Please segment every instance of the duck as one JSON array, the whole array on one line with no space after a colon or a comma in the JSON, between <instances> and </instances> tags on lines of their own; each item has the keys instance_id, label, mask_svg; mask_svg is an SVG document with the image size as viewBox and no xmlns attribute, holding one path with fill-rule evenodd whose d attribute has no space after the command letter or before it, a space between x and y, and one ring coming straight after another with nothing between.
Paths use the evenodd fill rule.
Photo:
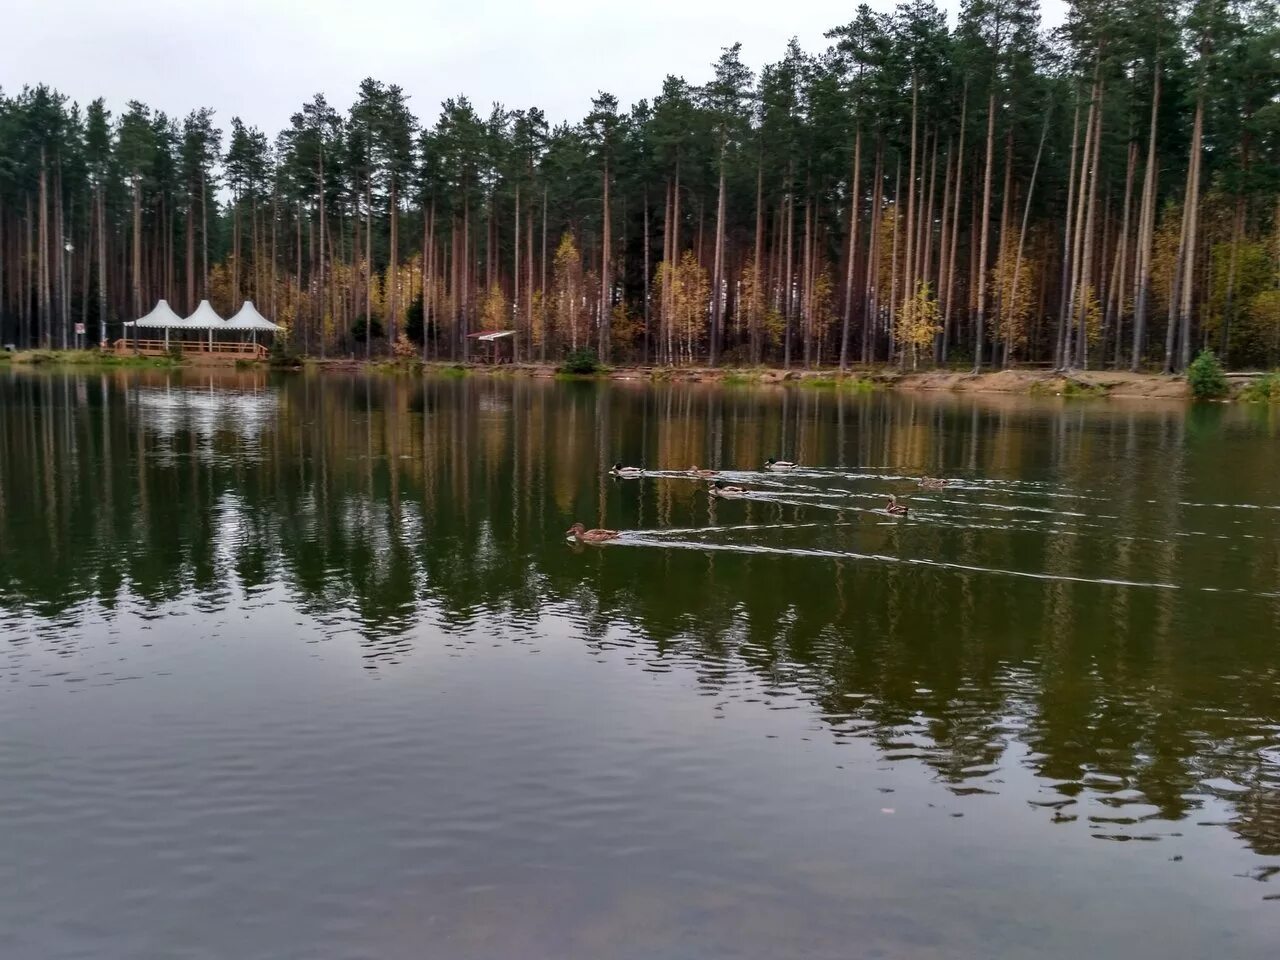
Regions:
<instances>
[{"instance_id":1,"label":"duck","mask_svg":"<svg viewBox=\"0 0 1280 960\"><path fill-rule=\"evenodd\" d=\"M887 513L892 516L907 516L910 508L905 504L898 503L896 496L890 494L888 503L885 508Z\"/></svg>"},{"instance_id":2,"label":"duck","mask_svg":"<svg viewBox=\"0 0 1280 960\"><path fill-rule=\"evenodd\" d=\"M688 473L699 478L713 478L719 476L719 471L708 469L701 469L695 465L689 468Z\"/></svg>"},{"instance_id":3,"label":"duck","mask_svg":"<svg viewBox=\"0 0 1280 960\"><path fill-rule=\"evenodd\" d=\"M944 488L949 485L950 480L943 478L922 477L918 482L919 486L924 489L928 489L932 490Z\"/></svg>"},{"instance_id":4,"label":"duck","mask_svg":"<svg viewBox=\"0 0 1280 960\"><path fill-rule=\"evenodd\" d=\"M636 467L624 466L620 460L612 466L609 472L612 475L624 478L638 478L644 475L643 469Z\"/></svg>"},{"instance_id":5,"label":"duck","mask_svg":"<svg viewBox=\"0 0 1280 960\"><path fill-rule=\"evenodd\" d=\"M768 458L765 463L765 468L771 470L780 471L793 470L799 465L795 462L773 458Z\"/></svg>"},{"instance_id":6,"label":"duck","mask_svg":"<svg viewBox=\"0 0 1280 960\"><path fill-rule=\"evenodd\" d=\"M594 543L600 543L615 539L620 536L620 531L605 529L588 529L580 522L575 522L566 532L566 536L572 536L577 542Z\"/></svg>"},{"instance_id":7,"label":"duck","mask_svg":"<svg viewBox=\"0 0 1280 960\"><path fill-rule=\"evenodd\" d=\"M726 483L722 481L718 481L708 489L709 496L723 498L737 498L745 496L748 492L746 488L736 485Z\"/></svg>"}]
</instances>

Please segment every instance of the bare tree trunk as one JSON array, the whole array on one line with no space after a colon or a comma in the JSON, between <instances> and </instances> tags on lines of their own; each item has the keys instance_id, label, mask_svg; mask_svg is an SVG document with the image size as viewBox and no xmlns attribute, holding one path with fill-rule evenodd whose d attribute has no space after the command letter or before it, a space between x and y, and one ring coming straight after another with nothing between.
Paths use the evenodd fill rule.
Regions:
<instances>
[{"instance_id":1,"label":"bare tree trunk","mask_svg":"<svg viewBox=\"0 0 1280 960\"><path fill-rule=\"evenodd\" d=\"M878 290L883 198L883 133L877 136L876 160L874 170L871 212L869 226L869 244L865 277L861 359L864 364L873 361L875 353L875 339L873 327L878 321Z\"/></svg>"},{"instance_id":2,"label":"bare tree trunk","mask_svg":"<svg viewBox=\"0 0 1280 960\"><path fill-rule=\"evenodd\" d=\"M1113 332L1115 342L1114 357L1114 367L1119 370L1122 360L1124 294L1126 283L1126 273L1129 253L1128 246L1133 182L1136 171L1138 150L1137 142L1131 134L1128 155L1124 196L1122 205L1121 222L1117 243L1113 276L1112 295L1108 298L1112 306L1109 327Z\"/></svg>"},{"instance_id":3,"label":"bare tree trunk","mask_svg":"<svg viewBox=\"0 0 1280 960\"><path fill-rule=\"evenodd\" d=\"M530 362L533 358L534 287L534 247L533 243L534 231L532 209L526 219L526 254L525 258L526 280L526 328L528 332L529 342L526 348L526 357ZM516 243L520 242L517 236Z\"/></svg>"},{"instance_id":4,"label":"bare tree trunk","mask_svg":"<svg viewBox=\"0 0 1280 960\"><path fill-rule=\"evenodd\" d=\"M1080 287L1085 226L1084 222L1088 201L1089 174L1091 167L1097 98L1097 79L1099 68L1095 66L1094 80L1090 90L1090 103L1086 121L1084 142L1077 175L1076 208L1068 211L1068 216L1074 218L1072 250L1071 255L1071 281L1067 299L1068 307L1063 349L1063 366L1067 369L1073 369L1077 362L1076 327L1076 313L1083 295Z\"/></svg>"},{"instance_id":5,"label":"bare tree trunk","mask_svg":"<svg viewBox=\"0 0 1280 960\"><path fill-rule=\"evenodd\" d=\"M1233 317L1235 289L1237 274L1239 248L1245 220L1245 202L1243 192L1237 196L1237 200L1233 226L1224 304L1222 318L1222 329L1220 343L1220 353L1225 363L1229 351L1231 326Z\"/></svg>"},{"instance_id":6,"label":"bare tree trunk","mask_svg":"<svg viewBox=\"0 0 1280 960\"><path fill-rule=\"evenodd\" d=\"M327 346L327 333L325 326L326 283L325 258L327 228L326 207L324 189L325 178L324 169L324 152L322 143L318 155L319 174L317 184L317 198L319 229L319 243L317 251L317 269L318 277L317 300L317 331L321 358L325 358Z\"/></svg>"},{"instance_id":7,"label":"bare tree trunk","mask_svg":"<svg viewBox=\"0 0 1280 960\"><path fill-rule=\"evenodd\" d=\"M782 280L782 290L784 321L784 368L790 368L793 333L793 315L792 311L793 295L794 197L789 183L784 199L785 213L785 239L786 245L784 261L784 274Z\"/></svg>"},{"instance_id":8,"label":"bare tree trunk","mask_svg":"<svg viewBox=\"0 0 1280 960\"><path fill-rule=\"evenodd\" d=\"M519 346L520 336L519 332L520 304L520 242L521 238L520 223L520 186L518 181L515 186L514 208L513 245L512 251L513 257L513 296L512 309L513 325L517 331L513 341L512 356L513 362L519 360Z\"/></svg>"},{"instance_id":9,"label":"bare tree trunk","mask_svg":"<svg viewBox=\"0 0 1280 960\"><path fill-rule=\"evenodd\" d=\"M598 354L601 360L607 362L609 357L611 316L611 235L610 170L606 160L603 176L601 268L598 340Z\"/></svg>"},{"instance_id":10,"label":"bare tree trunk","mask_svg":"<svg viewBox=\"0 0 1280 960\"><path fill-rule=\"evenodd\" d=\"M38 235L37 288L38 320L39 339L40 345L47 349L51 346L51 307L49 253L48 196L46 161L45 149L42 145L38 187Z\"/></svg>"},{"instance_id":11,"label":"bare tree trunk","mask_svg":"<svg viewBox=\"0 0 1280 960\"><path fill-rule=\"evenodd\" d=\"M813 225L812 220L813 204L811 198L806 201L803 244L803 265L801 273L801 312L803 364L808 369L812 363L812 338L811 269L813 250Z\"/></svg>"},{"instance_id":12,"label":"bare tree trunk","mask_svg":"<svg viewBox=\"0 0 1280 960\"><path fill-rule=\"evenodd\" d=\"M271 216L269 278L269 291L271 318L273 323L277 314L277 283L276 279L277 263L277 234L279 217L278 204L278 179L273 179L273 185L271 211Z\"/></svg>"},{"instance_id":13,"label":"bare tree trunk","mask_svg":"<svg viewBox=\"0 0 1280 960\"><path fill-rule=\"evenodd\" d=\"M295 222L295 253L296 257L295 274L296 280L295 287L296 293L294 313L294 324L301 328L304 354L309 354L310 350L309 326L303 318L302 301L303 261L302 224L303 219L302 210L302 201L298 200Z\"/></svg>"},{"instance_id":14,"label":"bare tree trunk","mask_svg":"<svg viewBox=\"0 0 1280 960\"><path fill-rule=\"evenodd\" d=\"M644 186L643 203L643 307L644 324L642 350L642 363L648 366L650 355L651 329L651 249L650 226L650 207L648 197L648 184Z\"/></svg>"},{"instance_id":15,"label":"bare tree trunk","mask_svg":"<svg viewBox=\"0 0 1280 960\"><path fill-rule=\"evenodd\" d=\"M951 320L953 308L953 295L959 234L960 210L963 176L965 126L967 113L967 94L968 80L966 79L962 95L962 111L958 136L957 155L951 226L951 234L948 244L948 261L945 288L945 298L943 322L943 335L940 358L941 363L946 364L948 360L951 335Z\"/></svg>"},{"instance_id":16,"label":"bare tree trunk","mask_svg":"<svg viewBox=\"0 0 1280 960\"><path fill-rule=\"evenodd\" d=\"M921 263L917 275L920 281L925 283L929 281L932 264L933 226L935 206L938 142L937 130L933 135L933 145L931 157L929 183L927 198L924 208L924 215L921 219L921 239L918 244Z\"/></svg>"},{"instance_id":17,"label":"bare tree trunk","mask_svg":"<svg viewBox=\"0 0 1280 960\"><path fill-rule=\"evenodd\" d=\"M908 201L905 224L905 239L906 243L902 295L903 300L909 299L915 293L915 278L916 190L917 137L918 123L918 72L913 68L911 81L912 101L910 144L908 175ZM895 206L899 197L895 192ZM898 299L895 293L895 304Z\"/></svg>"},{"instance_id":18,"label":"bare tree trunk","mask_svg":"<svg viewBox=\"0 0 1280 960\"><path fill-rule=\"evenodd\" d=\"M1049 127L1050 111L1046 110L1044 121L1026 197L1019 233L1017 250L1009 297L1011 309L1017 310L1020 274L1029 219L1037 176ZM1005 366L1008 366L1009 356L1006 350Z\"/></svg>"},{"instance_id":19,"label":"bare tree trunk","mask_svg":"<svg viewBox=\"0 0 1280 960\"><path fill-rule=\"evenodd\" d=\"M547 357L547 349L548 331L546 321L547 302L546 300L547 280L548 236L548 188L544 184L544 193L542 205L541 256L541 291L543 300L544 326L541 350L541 359L545 364Z\"/></svg>"},{"instance_id":20,"label":"bare tree trunk","mask_svg":"<svg viewBox=\"0 0 1280 960\"><path fill-rule=\"evenodd\" d=\"M1088 175L1088 195L1081 264L1079 331L1077 345L1078 354L1077 361L1081 369L1088 369L1088 321L1093 291L1093 250L1098 184L1100 169L1100 152L1103 102L1105 87L1100 81L1095 86L1096 108L1091 104L1091 115L1093 119L1092 142L1092 155L1089 161L1090 171Z\"/></svg>"},{"instance_id":21,"label":"bare tree trunk","mask_svg":"<svg viewBox=\"0 0 1280 960\"><path fill-rule=\"evenodd\" d=\"M398 201L396 181L394 176L390 178L389 201L389 249L387 305L386 310L387 319L386 330L387 339L393 350L398 336L399 290L398 247Z\"/></svg>"},{"instance_id":22,"label":"bare tree trunk","mask_svg":"<svg viewBox=\"0 0 1280 960\"><path fill-rule=\"evenodd\" d=\"M60 155L55 160L56 170L54 188L54 211L55 221L54 254L56 269L56 286L59 310L60 346L65 351L68 347L68 303L69 299L68 264L65 254L66 243Z\"/></svg>"},{"instance_id":23,"label":"bare tree trunk","mask_svg":"<svg viewBox=\"0 0 1280 960\"><path fill-rule=\"evenodd\" d=\"M1157 181L1156 154L1157 121L1160 96L1160 69L1157 63L1154 78L1147 162L1144 174L1144 185L1139 217L1137 263L1135 274L1135 298L1131 370L1136 372L1139 368L1144 346L1147 303L1148 299L1154 227L1155 195Z\"/></svg>"},{"instance_id":24,"label":"bare tree trunk","mask_svg":"<svg viewBox=\"0 0 1280 960\"><path fill-rule=\"evenodd\" d=\"M1184 284L1180 309L1181 335L1181 361L1178 369L1185 370L1191 360L1191 323L1193 282L1198 235L1200 180L1201 180L1203 124L1204 114L1204 96L1202 91L1198 97L1194 122L1191 150L1193 173L1185 213L1189 220Z\"/></svg>"},{"instance_id":25,"label":"bare tree trunk","mask_svg":"<svg viewBox=\"0 0 1280 960\"><path fill-rule=\"evenodd\" d=\"M1004 163L1005 172L1002 189L1002 204L999 222L999 237L995 244L997 264L1006 256L1009 234L1009 224L1013 190L1012 171L1012 131L1007 129ZM992 360L994 366L997 362L1000 341L999 330L1005 318L1004 283L996 283L994 293L994 300ZM1007 365L1009 345L1007 337L1003 339L1004 355L1003 365Z\"/></svg>"},{"instance_id":26,"label":"bare tree trunk","mask_svg":"<svg viewBox=\"0 0 1280 960\"><path fill-rule=\"evenodd\" d=\"M141 256L141 215L140 174L134 170L133 180L133 230L132 243L133 257L132 280L134 315L135 319L142 315ZM135 326L134 331L135 351L137 347L138 332Z\"/></svg>"},{"instance_id":27,"label":"bare tree trunk","mask_svg":"<svg viewBox=\"0 0 1280 960\"><path fill-rule=\"evenodd\" d=\"M993 165L995 106L995 94L993 89L989 96L986 153L986 163L984 175L983 203L981 217L981 237L978 256L976 322L974 353L974 373L981 371L984 349L986 294L986 268L988 253L990 218L989 213Z\"/></svg>"},{"instance_id":28,"label":"bare tree trunk","mask_svg":"<svg viewBox=\"0 0 1280 960\"><path fill-rule=\"evenodd\" d=\"M106 247L105 211L104 194L101 182L97 186L97 196L98 214L97 218L98 240L98 291L99 337L100 346L107 343L107 273L106 260L108 253Z\"/></svg>"},{"instance_id":29,"label":"bare tree trunk","mask_svg":"<svg viewBox=\"0 0 1280 960\"><path fill-rule=\"evenodd\" d=\"M851 176L849 234L841 335L840 360L840 371L847 371L849 343L858 237L861 152L862 129L859 121L855 133L854 154ZM759 226L757 232L757 247L759 244ZM757 267L760 252L757 248Z\"/></svg>"},{"instance_id":30,"label":"bare tree trunk","mask_svg":"<svg viewBox=\"0 0 1280 960\"><path fill-rule=\"evenodd\" d=\"M942 202L939 238L938 291L939 302L945 306L947 294L947 285L949 276L950 236L951 197L954 165L953 145L949 137L946 154L946 161L944 171L944 192ZM936 366L942 359L943 332L939 331L934 340L934 361Z\"/></svg>"},{"instance_id":31,"label":"bare tree trunk","mask_svg":"<svg viewBox=\"0 0 1280 960\"><path fill-rule=\"evenodd\" d=\"M893 202L894 214L891 253L890 287L888 312L887 361L893 364L896 354L896 324L899 299L899 235L902 225L902 210L900 202L901 170L901 158L899 154L896 165Z\"/></svg>"},{"instance_id":32,"label":"bare tree trunk","mask_svg":"<svg viewBox=\"0 0 1280 960\"><path fill-rule=\"evenodd\" d=\"M365 346L366 360L371 358L371 332L373 324L372 303L372 288L374 281L374 274L371 256L371 236L372 232L371 219L372 205L371 184L366 180L365 211L365 272L367 280L366 285L365 320Z\"/></svg>"},{"instance_id":33,"label":"bare tree trunk","mask_svg":"<svg viewBox=\"0 0 1280 960\"><path fill-rule=\"evenodd\" d=\"M726 179L724 168L726 150L722 143L721 149L717 207L716 233L714 247L709 354L710 365L716 366L719 361L721 346L723 307L724 259L725 235Z\"/></svg>"},{"instance_id":34,"label":"bare tree trunk","mask_svg":"<svg viewBox=\"0 0 1280 960\"><path fill-rule=\"evenodd\" d=\"M763 165L762 154L758 154L757 175L755 240L753 263L754 274L753 279L750 335L752 364L760 364L762 357L762 330L763 296L767 273L763 260L764 226L763 199Z\"/></svg>"},{"instance_id":35,"label":"bare tree trunk","mask_svg":"<svg viewBox=\"0 0 1280 960\"><path fill-rule=\"evenodd\" d=\"M1079 141L1080 111L1078 91L1074 114L1072 140L1068 170L1068 195L1063 230L1060 294L1060 300L1054 356L1054 367L1060 369L1067 366L1066 344L1068 339L1069 318L1071 311L1073 242L1072 221L1075 202L1077 161Z\"/></svg>"}]
</instances>

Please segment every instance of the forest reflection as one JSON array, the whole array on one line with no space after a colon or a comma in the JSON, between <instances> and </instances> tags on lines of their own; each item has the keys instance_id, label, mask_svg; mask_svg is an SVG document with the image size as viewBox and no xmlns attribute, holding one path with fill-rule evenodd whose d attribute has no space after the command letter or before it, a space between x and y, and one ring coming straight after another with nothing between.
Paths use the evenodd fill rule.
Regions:
<instances>
[{"instance_id":1,"label":"forest reflection","mask_svg":"<svg viewBox=\"0 0 1280 960\"><path fill-rule=\"evenodd\" d=\"M591 648L629 647L639 669L691 671L705 694L810 703L836 738L867 738L887 761L918 761L955 793L1007 790L1000 766L1015 762L1036 775L1025 800L1102 838L1150 839L1227 811L1227 825L1260 854L1280 857L1280 682L1275 655L1280 584L1280 504L1275 495L1277 421L1253 410L899 395L847 396L817 390L557 383L512 379L417 380L329 375L270 380L260 372L59 376L12 373L0 381L0 639L33 622L56 631L131 605L157 616L181 606L211 612L258 599L287 605L346 636L354 624L368 670L393 670L419 647L460 631L497 631L515 639L552 619L568 623ZM709 500L704 484L676 474L694 463L725 469L758 493L738 503ZM574 551L562 534L573 520L626 530L622 543ZM879 513L886 492L909 495L913 516L901 523ZM769 477L758 468L776 454L807 465L793 477ZM658 474L636 482L610 479L606 468L618 459ZM913 484L924 473L953 478L946 491L923 493Z\"/></svg>"}]
</instances>

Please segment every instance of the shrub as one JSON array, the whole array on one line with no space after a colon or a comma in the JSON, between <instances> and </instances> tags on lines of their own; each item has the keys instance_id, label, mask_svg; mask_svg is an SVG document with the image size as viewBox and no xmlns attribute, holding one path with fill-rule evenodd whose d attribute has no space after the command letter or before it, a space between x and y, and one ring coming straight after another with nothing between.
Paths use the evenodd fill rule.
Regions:
<instances>
[{"instance_id":1,"label":"shrub","mask_svg":"<svg viewBox=\"0 0 1280 960\"><path fill-rule=\"evenodd\" d=\"M1250 383L1241 391L1240 398L1246 401L1280 403L1280 372L1272 372L1263 375Z\"/></svg>"},{"instance_id":2,"label":"shrub","mask_svg":"<svg viewBox=\"0 0 1280 960\"><path fill-rule=\"evenodd\" d=\"M268 365L274 369L295 369L301 366L300 358L292 349L290 342L286 336L278 335L273 338L268 348Z\"/></svg>"},{"instance_id":3,"label":"shrub","mask_svg":"<svg viewBox=\"0 0 1280 960\"><path fill-rule=\"evenodd\" d=\"M1197 399L1211 399L1223 397L1228 393L1228 387L1221 363L1211 350L1203 350L1189 366L1187 372L1187 379L1193 395Z\"/></svg>"},{"instance_id":4,"label":"shrub","mask_svg":"<svg viewBox=\"0 0 1280 960\"><path fill-rule=\"evenodd\" d=\"M579 375L588 375L600 372L603 368L594 350L587 348L581 348L568 354L560 369L562 372Z\"/></svg>"}]
</instances>

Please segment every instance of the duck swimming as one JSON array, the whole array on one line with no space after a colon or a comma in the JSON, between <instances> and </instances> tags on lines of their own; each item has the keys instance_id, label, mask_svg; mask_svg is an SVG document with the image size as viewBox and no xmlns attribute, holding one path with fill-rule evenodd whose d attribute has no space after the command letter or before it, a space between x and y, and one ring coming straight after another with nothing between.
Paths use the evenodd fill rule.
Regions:
<instances>
[{"instance_id":1,"label":"duck swimming","mask_svg":"<svg viewBox=\"0 0 1280 960\"><path fill-rule=\"evenodd\" d=\"M941 478L921 477L917 484L922 488L931 490L944 488L949 485L949 479Z\"/></svg>"},{"instance_id":2,"label":"duck swimming","mask_svg":"<svg viewBox=\"0 0 1280 960\"><path fill-rule=\"evenodd\" d=\"M887 513L892 516L907 516L910 508L905 504L899 504L895 496L890 494L888 503L885 508Z\"/></svg>"},{"instance_id":3,"label":"duck swimming","mask_svg":"<svg viewBox=\"0 0 1280 960\"><path fill-rule=\"evenodd\" d=\"M791 461L768 458L765 463L765 468L770 470L783 471L795 469L799 464Z\"/></svg>"},{"instance_id":4,"label":"duck swimming","mask_svg":"<svg viewBox=\"0 0 1280 960\"><path fill-rule=\"evenodd\" d=\"M604 529L586 529L581 522L576 522L566 532L566 536L572 536L577 542L594 543L600 543L620 537L620 531Z\"/></svg>"},{"instance_id":5,"label":"duck swimming","mask_svg":"<svg viewBox=\"0 0 1280 960\"><path fill-rule=\"evenodd\" d=\"M708 469L701 469L695 465L689 468L688 473L696 477L703 478L712 478L719 475L719 471Z\"/></svg>"},{"instance_id":6,"label":"duck swimming","mask_svg":"<svg viewBox=\"0 0 1280 960\"><path fill-rule=\"evenodd\" d=\"M722 481L718 481L708 489L709 496L721 498L737 498L745 496L748 492L746 488L736 485L728 484Z\"/></svg>"},{"instance_id":7,"label":"duck swimming","mask_svg":"<svg viewBox=\"0 0 1280 960\"><path fill-rule=\"evenodd\" d=\"M612 475L625 478L638 478L643 476L644 472L641 468L635 467L625 466L619 461L613 465L609 472Z\"/></svg>"}]
</instances>

